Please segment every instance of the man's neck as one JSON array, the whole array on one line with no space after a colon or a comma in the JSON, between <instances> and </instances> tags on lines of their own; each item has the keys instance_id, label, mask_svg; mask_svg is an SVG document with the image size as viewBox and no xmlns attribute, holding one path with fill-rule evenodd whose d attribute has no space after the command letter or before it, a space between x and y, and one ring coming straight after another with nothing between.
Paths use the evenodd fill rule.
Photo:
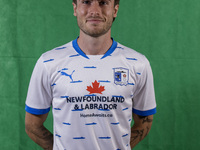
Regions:
<instances>
[{"instance_id":1,"label":"man's neck","mask_svg":"<svg viewBox=\"0 0 200 150\"><path fill-rule=\"evenodd\" d=\"M92 37L85 34L81 32L80 31L80 35L77 41L80 48L86 55L102 55L106 53L111 46L112 44L111 34L109 33L106 34L99 37Z\"/></svg>"}]
</instances>

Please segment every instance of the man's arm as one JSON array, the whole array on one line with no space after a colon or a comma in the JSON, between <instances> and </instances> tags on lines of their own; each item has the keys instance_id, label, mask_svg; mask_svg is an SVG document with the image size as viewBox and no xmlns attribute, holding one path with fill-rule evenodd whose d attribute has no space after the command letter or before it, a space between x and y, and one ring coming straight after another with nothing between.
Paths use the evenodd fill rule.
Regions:
<instances>
[{"instance_id":1,"label":"man's arm","mask_svg":"<svg viewBox=\"0 0 200 150\"><path fill-rule=\"evenodd\" d=\"M27 112L26 111L25 124L25 130L28 135L33 141L39 145L45 150L52 150L53 148L53 135L50 131L45 128L43 124L46 119L48 115L48 112L47 114L39 115L34 115Z\"/></svg>"},{"instance_id":2,"label":"man's arm","mask_svg":"<svg viewBox=\"0 0 200 150\"><path fill-rule=\"evenodd\" d=\"M131 148L133 148L142 140L146 137L149 132L150 131L153 119L153 115L147 116L139 116L133 113L134 124L132 128L131 129L131 138L130 142Z\"/></svg>"}]
</instances>

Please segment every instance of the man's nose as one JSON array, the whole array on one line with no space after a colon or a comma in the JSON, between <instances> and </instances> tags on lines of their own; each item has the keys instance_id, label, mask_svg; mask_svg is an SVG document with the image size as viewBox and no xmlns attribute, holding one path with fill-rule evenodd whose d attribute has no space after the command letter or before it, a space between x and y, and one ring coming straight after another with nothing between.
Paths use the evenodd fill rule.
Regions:
<instances>
[{"instance_id":1,"label":"man's nose","mask_svg":"<svg viewBox=\"0 0 200 150\"><path fill-rule=\"evenodd\" d=\"M89 8L88 12L89 12L91 16L100 16L101 10L101 8L98 1L93 1Z\"/></svg>"}]
</instances>

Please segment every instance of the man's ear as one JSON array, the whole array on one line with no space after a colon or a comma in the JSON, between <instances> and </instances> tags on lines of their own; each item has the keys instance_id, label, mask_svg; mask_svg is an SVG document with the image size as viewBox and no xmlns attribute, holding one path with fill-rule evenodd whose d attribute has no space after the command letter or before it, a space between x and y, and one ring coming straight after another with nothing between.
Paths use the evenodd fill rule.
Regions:
<instances>
[{"instance_id":1,"label":"man's ear","mask_svg":"<svg viewBox=\"0 0 200 150\"><path fill-rule=\"evenodd\" d=\"M114 16L112 17L116 18L117 16L118 11L119 7L119 4L118 4L114 6Z\"/></svg>"},{"instance_id":2,"label":"man's ear","mask_svg":"<svg viewBox=\"0 0 200 150\"><path fill-rule=\"evenodd\" d=\"M75 4L74 2L72 3L74 12L73 15L76 16L77 16L76 12L77 4Z\"/></svg>"}]
</instances>

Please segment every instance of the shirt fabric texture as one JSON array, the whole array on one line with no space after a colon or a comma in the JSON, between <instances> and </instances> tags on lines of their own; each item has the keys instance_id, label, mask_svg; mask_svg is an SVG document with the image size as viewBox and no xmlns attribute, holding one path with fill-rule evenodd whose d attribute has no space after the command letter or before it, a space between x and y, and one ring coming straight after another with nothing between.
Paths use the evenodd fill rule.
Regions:
<instances>
[{"instance_id":1,"label":"shirt fabric texture","mask_svg":"<svg viewBox=\"0 0 200 150\"><path fill-rule=\"evenodd\" d=\"M54 119L54 150L131 150L130 143L130 136L132 116L132 112L142 116L148 116L156 113L156 106L153 81L153 76L149 62L145 56L137 52L114 41L109 50L103 55L85 55L78 45L77 39L62 46L56 48L43 54L38 60L33 71L26 100L26 111L32 114L41 115L49 112L51 107Z\"/></svg>"}]
</instances>

